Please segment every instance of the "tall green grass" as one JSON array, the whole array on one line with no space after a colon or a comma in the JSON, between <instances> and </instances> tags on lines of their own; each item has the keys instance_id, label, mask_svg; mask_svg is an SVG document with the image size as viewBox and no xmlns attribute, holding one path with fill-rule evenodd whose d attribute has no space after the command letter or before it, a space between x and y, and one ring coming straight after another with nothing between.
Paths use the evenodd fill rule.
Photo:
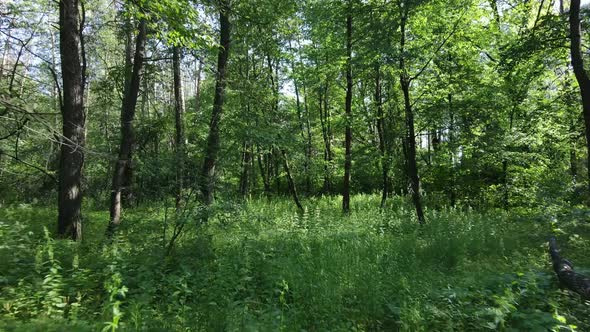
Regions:
<instances>
[{"instance_id":1,"label":"tall green grass","mask_svg":"<svg viewBox=\"0 0 590 332\"><path fill-rule=\"evenodd\" d=\"M552 221L541 212L523 217L500 211L477 212L451 209L427 212L428 224L419 227L405 199L392 199L386 209L379 209L379 196L354 196L351 215L341 214L339 198L327 197L307 200L304 213L297 212L288 200L256 200L238 203L221 202L214 207L206 224L201 223L200 210L196 205L180 221L162 207L137 209L126 212L124 223L115 241L105 241L103 234L108 216L103 212L86 213L84 242L54 241L43 229L53 227L55 216L52 210L24 206L4 209L0 214L0 318L0 330L143 330L164 331L179 330L202 331L381 331L522 330L533 331L590 329L588 306L557 287L546 252L546 237L551 231L560 233L567 252L581 264L590 267L590 259L583 254L590 246L585 215L569 218L574 222ZM175 224L185 223L182 235L167 256L167 245Z\"/></svg>"}]
</instances>

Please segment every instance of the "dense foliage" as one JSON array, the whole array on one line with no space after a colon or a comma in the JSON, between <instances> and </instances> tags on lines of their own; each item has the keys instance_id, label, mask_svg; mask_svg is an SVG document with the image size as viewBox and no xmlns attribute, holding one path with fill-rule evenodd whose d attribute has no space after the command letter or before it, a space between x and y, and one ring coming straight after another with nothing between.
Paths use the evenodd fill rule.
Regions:
<instances>
[{"instance_id":1,"label":"dense foliage","mask_svg":"<svg viewBox=\"0 0 590 332\"><path fill-rule=\"evenodd\" d=\"M277 330L540 330L590 330L588 306L566 291L559 290L546 253L547 236L554 234L580 273L588 269L590 185L590 79L587 72L590 11L586 2L545 0L70 0L48 1L12 0L0 2L0 316L0 330Z\"/></svg>"},{"instance_id":2,"label":"dense foliage","mask_svg":"<svg viewBox=\"0 0 590 332\"><path fill-rule=\"evenodd\" d=\"M135 209L111 244L102 240L105 212L90 212L85 220L87 239L79 246L71 242L54 241L45 229L55 217L55 211L22 205L2 211L0 260L3 267L1 300L3 304L1 329L14 330L92 330L121 328L131 330L275 331L283 330L336 331L394 330L415 331L452 330L587 330L590 326L586 306L566 291L559 291L546 251L546 235L554 231L567 246L562 249L579 266L590 266L588 255L590 229L585 211L566 212L554 211L557 221L530 214L517 216L498 211L482 214L471 211L446 210L427 213L429 224L419 227L409 204L396 198L385 210L374 209L379 196L354 196L351 215L344 220L339 210L339 199L307 200L308 209L301 215L286 200L217 206L217 213L207 226L194 224L196 209L185 216L188 229L171 256L166 250L174 222L163 208Z\"/></svg>"}]
</instances>

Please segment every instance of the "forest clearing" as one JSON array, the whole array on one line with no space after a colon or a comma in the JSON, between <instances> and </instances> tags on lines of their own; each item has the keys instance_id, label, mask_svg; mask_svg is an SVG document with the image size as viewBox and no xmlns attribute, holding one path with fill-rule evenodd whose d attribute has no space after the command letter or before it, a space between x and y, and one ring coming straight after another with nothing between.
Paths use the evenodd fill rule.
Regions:
<instances>
[{"instance_id":1,"label":"forest clearing","mask_svg":"<svg viewBox=\"0 0 590 332\"><path fill-rule=\"evenodd\" d=\"M589 3L578 0L58 0L52 1L4 0L0 10L0 331L590 331L590 148Z\"/></svg>"}]
</instances>

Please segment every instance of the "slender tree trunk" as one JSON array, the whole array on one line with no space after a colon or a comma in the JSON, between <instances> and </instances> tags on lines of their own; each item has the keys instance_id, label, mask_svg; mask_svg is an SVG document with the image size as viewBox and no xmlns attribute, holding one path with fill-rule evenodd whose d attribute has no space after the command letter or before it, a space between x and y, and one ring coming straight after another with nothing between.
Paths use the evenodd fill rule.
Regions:
<instances>
[{"instance_id":1,"label":"slender tree trunk","mask_svg":"<svg viewBox=\"0 0 590 332\"><path fill-rule=\"evenodd\" d=\"M328 176L329 181L328 186L328 192L331 193L332 189L332 170L334 156L333 158L333 152L331 144L332 144L334 138L332 130L332 125L331 127L332 121L330 108L329 101L329 84L327 81L324 90L324 109L326 126L328 142L327 156Z\"/></svg>"},{"instance_id":2,"label":"slender tree trunk","mask_svg":"<svg viewBox=\"0 0 590 332\"><path fill-rule=\"evenodd\" d=\"M59 86L58 79L56 74L57 70L56 51L56 45L55 38L53 33L50 34L51 48L51 69L50 69L54 79L52 82L52 94L53 106L56 112L60 112L63 108L62 94ZM59 144L56 145L55 142L59 142L59 137L54 134L55 139L50 141L50 150L47 157L46 165L46 169L51 170L56 170L56 166L54 162L59 156L57 152L57 148L59 148ZM54 121L56 128L59 123L59 118L56 114ZM0 80L2 79L2 75L0 75Z\"/></svg>"},{"instance_id":3,"label":"slender tree trunk","mask_svg":"<svg viewBox=\"0 0 590 332\"><path fill-rule=\"evenodd\" d=\"M572 183L575 185L577 182L578 173L577 164L577 135L572 135L570 146L570 173L572 177ZM570 132L573 133L576 131L575 124L570 125Z\"/></svg>"},{"instance_id":4,"label":"slender tree trunk","mask_svg":"<svg viewBox=\"0 0 590 332\"><path fill-rule=\"evenodd\" d=\"M180 208L182 197L184 170L184 155L185 151L184 144L184 126L183 119L185 108L182 83L181 66L181 49L176 46L173 49L174 94L175 98L175 133L176 161L176 208Z\"/></svg>"},{"instance_id":5,"label":"slender tree trunk","mask_svg":"<svg viewBox=\"0 0 590 332\"><path fill-rule=\"evenodd\" d=\"M500 22L500 16L497 3L497 0L489 0L493 13L495 21L499 28Z\"/></svg>"},{"instance_id":6,"label":"slender tree trunk","mask_svg":"<svg viewBox=\"0 0 590 332\"><path fill-rule=\"evenodd\" d=\"M142 87L141 102L141 106L140 106L142 117L149 119L150 117L150 83L148 79L149 75L146 71L143 76L144 76L141 83Z\"/></svg>"},{"instance_id":7,"label":"slender tree trunk","mask_svg":"<svg viewBox=\"0 0 590 332\"><path fill-rule=\"evenodd\" d=\"M140 82L144 59L146 36L146 20L142 19L139 24L138 34L136 38L135 52L132 71L130 77L129 84L125 86L121 114L121 137L118 158L115 165L112 179L110 209L110 221L107 230L108 236L112 235L121 222L121 200L122 192L126 186L131 186L131 170L132 156L135 138L133 124L139 91Z\"/></svg>"},{"instance_id":8,"label":"slender tree trunk","mask_svg":"<svg viewBox=\"0 0 590 332\"><path fill-rule=\"evenodd\" d=\"M218 53L218 58L213 110L212 112L203 167L200 186L202 194L203 204L209 205L214 201L215 178L215 170L217 162L217 158L220 147L220 123L223 109L226 81L226 70L230 47L230 32L231 26L229 18L229 1L223 0L221 4L219 20L220 22L220 47Z\"/></svg>"},{"instance_id":9,"label":"slender tree trunk","mask_svg":"<svg viewBox=\"0 0 590 332\"><path fill-rule=\"evenodd\" d=\"M590 78L584 67L583 57L581 45L582 44L581 37L580 8L580 0L572 0L570 7L570 14L569 18L571 43L570 47L572 64L575 76L579 86L582 100L583 112L585 127L585 131L588 159L588 165L587 169L589 182L588 183L588 188L590 192ZM590 200L586 202L589 207L590 205Z\"/></svg>"},{"instance_id":10,"label":"slender tree trunk","mask_svg":"<svg viewBox=\"0 0 590 332\"><path fill-rule=\"evenodd\" d=\"M330 172L331 164L331 143L329 130L328 123L329 122L327 109L325 99L328 98L327 93L325 95L323 89L320 84L318 91L319 100L318 105L322 132L322 136L324 141L324 177L323 188L322 190L324 194L329 194L331 191L331 170Z\"/></svg>"},{"instance_id":11,"label":"slender tree trunk","mask_svg":"<svg viewBox=\"0 0 590 332\"><path fill-rule=\"evenodd\" d=\"M281 159L279 154L278 156L278 151L273 146L271 155L270 156L269 160L273 160L271 161L274 162L272 170L274 171L273 173L275 182L276 190L277 195L281 195L281 186L280 171Z\"/></svg>"},{"instance_id":12,"label":"slender tree trunk","mask_svg":"<svg viewBox=\"0 0 590 332\"><path fill-rule=\"evenodd\" d=\"M450 197L450 204L453 208L456 204L456 183L455 176L456 178L455 163L455 140L454 133L455 129L454 122L454 112L452 104L452 94L449 93L448 96L449 118L450 118L449 131L449 138L450 160L450 183L449 187Z\"/></svg>"},{"instance_id":13,"label":"slender tree trunk","mask_svg":"<svg viewBox=\"0 0 590 332\"><path fill-rule=\"evenodd\" d=\"M415 207L418 220L420 224L425 224L425 219L421 202L420 189L420 182L418 174L418 168L416 160L416 138L414 124L414 116L410 99L410 81L405 62L405 57L401 56L399 60L400 78L400 83L404 98L404 103L406 126L407 133L406 137L407 157L407 173L411 184L412 198ZM401 26L401 40L400 44L401 54L404 54L405 48L405 30L407 18L407 7L402 8Z\"/></svg>"},{"instance_id":14,"label":"slender tree trunk","mask_svg":"<svg viewBox=\"0 0 590 332\"><path fill-rule=\"evenodd\" d=\"M297 191L295 183L291 174L291 170L290 169L286 152L283 148L281 152L282 159L285 172L286 172L289 189L296 205L299 210L302 211L304 210L302 205L300 202Z\"/></svg>"},{"instance_id":15,"label":"slender tree trunk","mask_svg":"<svg viewBox=\"0 0 590 332\"><path fill-rule=\"evenodd\" d=\"M7 37L5 41L4 46L2 58L0 65L0 80L2 80L4 76L4 69L6 65L8 56L10 49L10 41L12 37L12 29L14 25L15 21L15 18L12 18L6 30L6 35ZM53 34L52 36L52 42L53 40Z\"/></svg>"},{"instance_id":16,"label":"slender tree trunk","mask_svg":"<svg viewBox=\"0 0 590 332\"><path fill-rule=\"evenodd\" d=\"M248 197L250 188L250 179L252 171L252 146L249 142L249 137L243 141L240 182L239 193L244 200ZM240 72L244 77L246 81L250 81L251 70L250 61L250 57L248 53L248 49L247 45L244 49L245 49L245 60L246 58L245 67L245 74L244 76L241 69ZM247 95L244 101L243 99L241 103L245 103L245 115L248 119L251 115L251 111L250 100ZM251 125L251 121L247 121L248 124ZM258 123L258 119L254 122Z\"/></svg>"},{"instance_id":17,"label":"slender tree trunk","mask_svg":"<svg viewBox=\"0 0 590 332\"><path fill-rule=\"evenodd\" d=\"M84 76L81 61L80 19L79 0L60 0L59 5L60 49L63 85L63 105L61 110L63 121L63 136L61 142L61 150L59 172L58 205L58 236L64 238L70 238L74 240L80 240L82 236L81 211L82 196L81 189L81 180L84 161L85 131L84 92Z\"/></svg>"},{"instance_id":18,"label":"slender tree trunk","mask_svg":"<svg viewBox=\"0 0 590 332\"><path fill-rule=\"evenodd\" d=\"M374 94L376 108L377 122L377 129L379 141L379 148L381 156L382 176L382 196L380 205L383 209L385 205L389 190L388 183L388 176L389 168L387 152L387 145L385 133L385 120L382 103L380 72L380 66L377 62L375 66L375 96Z\"/></svg>"},{"instance_id":19,"label":"slender tree trunk","mask_svg":"<svg viewBox=\"0 0 590 332\"><path fill-rule=\"evenodd\" d=\"M196 63L197 68L196 72L195 89L195 112L197 115L200 113L201 95L201 78L203 66L203 61L200 60L202 59L197 59L197 65Z\"/></svg>"},{"instance_id":20,"label":"slender tree trunk","mask_svg":"<svg viewBox=\"0 0 590 332\"><path fill-rule=\"evenodd\" d=\"M312 159L312 135L311 122L307 98L304 98L304 107L306 119L306 132L307 136L306 145L306 159L308 162L307 166L308 168L306 180L306 191L309 195L312 191L312 186L311 173L309 169L311 167ZM303 85L303 96L307 97L305 85Z\"/></svg>"},{"instance_id":21,"label":"slender tree trunk","mask_svg":"<svg viewBox=\"0 0 590 332\"><path fill-rule=\"evenodd\" d=\"M409 92L409 84L402 78L401 82L405 103L405 114L407 130L407 171L411 186L411 191L412 198L416 211L419 223L424 224L425 220L422 208L420 193L420 183L416 159L416 150L415 135L413 111L411 106Z\"/></svg>"},{"instance_id":22,"label":"slender tree trunk","mask_svg":"<svg viewBox=\"0 0 590 332\"><path fill-rule=\"evenodd\" d=\"M271 89L273 92L273 102L271 110L271 119L278 113L279 107L279 96L278 73L278 61L275 67L269 54L266 55L269 72L269 78ZM281 158L278 154L278 150L274 148L274 144L271 150L268 160L274 162L274 167L271 169L275 172L268 174L274 174L274 178L276 187L276 191L279 196L281 189L280 172L280 168ZM279 133L278 139L281 138Z\"/></svg>"},{"instance_id":23,"label":"slender tree trunk","mask_svg":"<svg viewBox=\"0 0 590 332\"><path fill-rule=\"evenodd\" d=\"M564 3L563 5L564 0L559 0L559 12L560 14L564 14Z\"/></svg>"},{"instance_id":24,"label":"slender tree trunk","mask_svg":"<svg viewBox=\"0 0 590 332\"><path fill-rule=\"evenodd\" d=\"M270 197L270 178L269 180L270 175L268 174L269 170L268 163L266 163L259 148L258 147L257 156L257 160L260 172L263 182L265 196Z\"/></svg>"},{"instance_id":25,"label":"slender tree trunk","mask_svg":"<svg viewBox=\"0 0 590 332\"><path fill-rule=\"evenodd\" d=\"M404 179L404 184L402 188L402 194L406 197L409 193L410 181L408 169L408 152L407 133L405 133L401 140L402 151L404 158L403 157Z\"/></svg>"},{"instance_id":26,"label":"slender tree trunk","mask_svg":"<svg viewBox=\"0 0 590 332\"><path fill-rule=\"evenodd\" d=\"M291 68L293 75L293 82L295 91L296 101L296 106L300 129L300 133L302 138L305 142L304 152L305 154L304 169L306 185L306 190L308 194L311 186L310 163L311 156L309 152L309 147L311 143L309 140L306 140L306 134L302 108L299 89L298 81L295 76L295 60L291 60ZM291 42L289 40L289 48L292 49ZM307 128L308 132L309 135L309 127ZM309 139L309 136L307 138Z\"/></svg>"},{"instance_id":27,"label":"slender tree trunk","mask_svg":"<svg viewBox=\"0 0 590 332\"><path fill-rule=\"evenodd\" d=\"M503 203L503 207L506 211L509 207L509 188L508 161L505 157L502 163L502 174L503 194L502 199ZM509 131L512 132L513 128L514 116L517 106L517 102L515 101L509 115Z\"/></svg>"},{"instance_id":28,"label":"slender tree trunk","mask_svg":"<svg viewBox=\"0 0 590 332\"><path fill-rule=\"evenodd\" d=\"M240 179L240 186L239 191L242 198L246 198L248 196L249 190L251 159L252 161L252 152L250 151L251 147L247 142L243 142L242 163L242 169Z\"/></svg>"},{"instance_id":29,"label":"slender tree trunk","mask_svg":"<svg viewBox=\"0 0 590 332\"><path fill-rule=\"evenodd\" d=\"M347 26L346 31L347 47L346 45L347 52L346 75L347 87L345 101L345 114L346 118L345 137L345 157L344 168L343 191L343 199L342 206L344 214L350 212L350 184L352 160L351 150L352 136L351 121L352 123L352 88L353 84L352 79L352 1L349 1L349 12L347 16Z\"/></svg>"},{"instance_id":30,"label":"slender tree trunk","mask_svg":"<svg viewBox=\"0 0 590 332\"><path fill-rule=\"evenodd\" d=\"M125 20L124 28L125 38L125 59L124 80L123 93L126 94L126 89L131 83L133 71L134 46L133 43L133 25L130 18L128 16ZM125 203L131 205L133 194L131 184L133 173L133 165L129 164L125 169L121 187L125 189L121 192L122 198L122 204Z\"/></svg>"}]
</instances>

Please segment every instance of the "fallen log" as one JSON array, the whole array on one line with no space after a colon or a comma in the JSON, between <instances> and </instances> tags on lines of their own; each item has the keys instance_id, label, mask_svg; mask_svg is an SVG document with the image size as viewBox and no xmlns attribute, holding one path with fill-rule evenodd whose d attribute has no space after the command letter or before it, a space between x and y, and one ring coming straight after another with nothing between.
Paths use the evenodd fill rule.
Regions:
<instances>
[{"instance_id":1,"label":"fallen log","mask_svg":"<svg viewBox=\"0 0 590 332\"><path fill-rule=\"evenodd\" d=\"M556 238L552 236L549 240L549 251L552 261L554 270L561 286L566 288L578 294L582 297L582 300L590 300L590 278L587 277L574 271L573 264L566 259L561 257Z\"/></svg>"}]
</instances>

